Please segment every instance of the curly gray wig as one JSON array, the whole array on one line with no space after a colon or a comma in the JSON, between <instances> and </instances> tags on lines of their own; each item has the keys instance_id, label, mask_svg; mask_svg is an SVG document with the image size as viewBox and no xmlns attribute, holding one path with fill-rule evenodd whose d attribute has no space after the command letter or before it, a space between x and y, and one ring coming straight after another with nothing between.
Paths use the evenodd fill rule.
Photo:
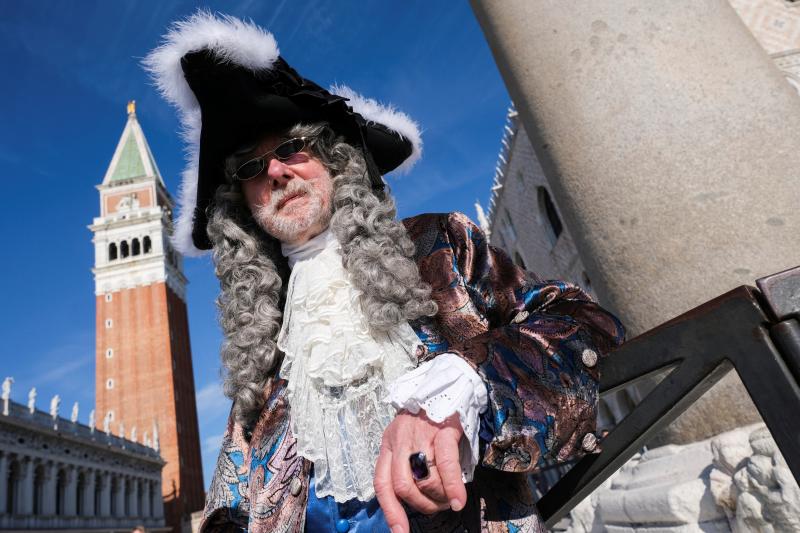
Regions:
<instances>
[{"instance_id":1,"label":"curly gray wig","mask_svg":"<svg viewBox=\"0 0 800 533\"><path fill-rule=\"evenodd\" d=\"M210 211L207 230L213 244L213 257L221 288L217 303L220 313L220 322L225 338L220 352L225 371L224 393L234 401L234 417L243 425L253 425L263 407L265 387L281 357L276 345L276 338L281 326L285 282L288 278L288 266L281 254L279 242L264 232L255 221L246 205L239 184L230 178L252 146L238 151L226 160L228 183L219 187ZM385 332L401 321L436 315L437 308L430 296L430 287L422 281L413 258L415 247L401 222L397 221L395 204L389 192L377 192L371 188L363 153L339 137L324 123L294 126L285 136L310 138L307 147L331 173L333 184L333 212L330 227L342 247L342 261L354 286L361 291L360 304L374 332Z\"/></svg>"}]
</instances>

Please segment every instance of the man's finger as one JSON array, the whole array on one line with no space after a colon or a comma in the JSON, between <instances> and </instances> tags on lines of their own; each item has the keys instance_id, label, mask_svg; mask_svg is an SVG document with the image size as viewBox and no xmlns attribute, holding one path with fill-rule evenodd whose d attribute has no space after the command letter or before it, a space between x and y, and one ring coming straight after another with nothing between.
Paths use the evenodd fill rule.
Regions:
<instances>
[{"instance_id":1,"label":"man's finger","mask_svg":"<svg viewBox=\"0 0 800 533\"><path fill-rule=\"evenodd\" d=\"M434 450L437 466L444 490L451 507L454 511L460 511L466 504L466 489L462 477L459 456L459 450L458 441L461 435L457 430L450 428L444 428L436 434L434 441Z\"/></svg>"},{"instance_id":2,"label":"man's finger","mask_svg":"<svg viewBox=\"0 0 800 533\"><path fill-rule=\"evenodd\" d=\"M410 531L407 517L402 505L396 496L393 487L391 472L392 464L392 453L387 447L382 446L376 465L374 481L373 483L377 499L383 511L387 524L394 533L406 533Z\"/></svg>"},{"instance_id":3,"label":"man's finger","mask_svg":"<svg viewBox=\"0 0 800 533\"><path fill-rule=\"evenodd\" d=\"M449 509L449 502L443 487L441 478L438 473L438 468L434 465L430 465L429 470L430 474L428 478L416 482L416 484L421 493L437 503L445 503Z\"/></svg>"},{"instance_id":4,"label":"man's finger","mask_svg":"<svg viewBox=\"0 0 800 533\"><path fill-rule=\"evenodd\" d=\"M433 514L437 512L448 508L449 504L442 502L436 502L420 492L412 476L409 460L410 453L397 452L393 453L391 469L392 486L396 496L400 498L416 510L424 514Z\"/></svg>"}]
</instances>

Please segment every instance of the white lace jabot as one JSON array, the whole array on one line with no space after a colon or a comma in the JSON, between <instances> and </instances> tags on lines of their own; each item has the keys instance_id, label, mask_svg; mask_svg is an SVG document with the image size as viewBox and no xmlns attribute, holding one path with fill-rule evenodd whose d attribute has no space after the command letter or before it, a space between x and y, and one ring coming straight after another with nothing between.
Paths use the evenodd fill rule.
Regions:
<instances>
[{"instance_id":1,"label":"white lace jabot","mask_svg":"<svg viewBox=\"0 0 800 533\"><path fill-rule=\"evenodd\" d=\"M285 354L279 375L288 381L287 394L292 413L290 426L297 441L298 453L314 463L317 497L332 496L340 503L355 498L365 502L374 497L373 478L383 432L395 415L394 407L381 401L388 394L386 385L416 367L416 349L421 341L407 322L398 325L389 334L378 336L370 334L358 300L360 292L351 284L342 262L339 244L329 229L301 246L281 246L292 268L281 330L278 337L278 346Z\"/></svg>"}]
</instances>

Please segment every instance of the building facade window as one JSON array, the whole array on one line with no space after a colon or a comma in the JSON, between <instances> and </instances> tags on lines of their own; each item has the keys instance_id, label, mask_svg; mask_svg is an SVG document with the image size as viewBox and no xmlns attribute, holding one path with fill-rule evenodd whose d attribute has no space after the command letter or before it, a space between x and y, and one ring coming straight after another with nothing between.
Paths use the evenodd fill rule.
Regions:
<instances>
[{"instance_id":1,"label":"building facade window","mask_svg":"<svg viewBox=\"0 0 800 533\"><path fill-rule=\"evenodd\" d=\"M151 252L152 247L151 240L149 236L145 236L143 239L143 253L146 254Z\"/></svg>"},{"instance_id":2,"label":"building facade window","mask_svg":"<svg viewBox=\"0 0 800 533\"><path fill-rule=\"evenodd\" d=\"M130 507L131 499L129 496L132 492L132 484L130 479L125 479L124 484L124 493L126 496L124 499L124 516L131 516L131 509Z\"/></svg>"},{"instance_id":3,"label":"building facade window","mask_svg":"<svg viewBox=\"0 0 800 533\"><path fill-rule=\"evenodd\" d=\"M56 483L56 510L55 515L65 515L65 504L67 484L67 477L66 473L63 469L59 469L57 474Z\"/></svg>"},{"instance_id":4,"label":"building facade window","mask_svg":"<svg viewBox=\"0 0 800 533\"><path fill-rule=\"evenodd\" d=\"M101 509L102 485L102 478L100 474L96 474L95 476L94 493L93 498L94 502L95 516L99 516Z\"/></svg>"},{"instance_id":5,"label":"building facade window","mask_svg":"<svg viewBox=\"0 0 800 533\"><path fill-rule=\"evenodd\" d=\"M517 233L512 220L509 212L506 210L504 213L505 219L505 223L504 227L507 234L507 240L513 243L517 240Z\"/></svg>"},{"instance_id":6,"label":"building facade window","mask_svg":"<svg viewBox=\"0 0 800 533\"><path fill-rule=\"evenodd\" d=\"M143 514L144 489L144 480L140 480L140 481L137 487L137 508L140 516L144 515Z\"/></svg>"},{"instance_id":7,"label":"building facade window","mask_svg":"<svg viewBox=\"0 0 800 533\"><path fill-rule=\"evenodd\" d=\"M111 293L106 293L105 296L105 301L107 302L111 302L113 299L113 297Z\"/></svg>"},{"instance_id":8,"label":"building facade window","mask_svg":"<svg viewBox=\"0 0 800 533\"><path fill-rule=\"evenodd\" d=\"M110 390L114 388L114 381L112 378L108 378L106 382L106 389Z\"/></svg>"},{"instance_id":9,"label":"building facade window","mask_svg":"<svg viewBox=\"0 0 800 533\"><path fill-rule=\"evenodd\" d=\"M537 193L539 206L540 210L544 215L546 219L546 224L547 232L552 244L555 245L559 237L563 230L563 226L554 204L549 193L545 187L539 186Z\"/></svg>"},{"instance_id":10,"label":"building facade window","mask_svg":"<svg viewBox=\"0 0 800 533\"><path fill-rule=\"evenodd\" d=\"M121 258L127 258L129 255L129 246L127 242L128 241L122 241L120 245L120 254Z\"/></svg>"},{"instance_id":11,"label":"building facade window","mask_svg":"<svg viewBox=\"0 0 800 533\"><path fill-rule=\"evenodd\" d=\"M105 324L105 328L107 329L111 329L113 326L113 320L109 318L110 319L106 319Z\"/></svg>"},{"instance_id":12,"label":"building facade window","mask_svg":"<svg viewBox=\"0 0 800 533\"><path fill-rule=\"evenodd\" d=\"M76 502L76 512L77 516L82 516L85 512L84 506L85 498L85 493L87 489L87 484L86 474L83 470L78 473L77 487Z\"/></svg>"},{"instance_id":13,"label":"building facade window","mask_svg":"<svg viewBox=\"0 0 800 533\"><path fill-rule=\"evenodd\" d=\"M112 348L108 348L106 351L106 358L110 358L109 359L113 357L114 353Z\"/></svg>"},{"instance_id":14,"label":"building facade window","mask_svg":"<svg viewBox=\"0 0 800 533\"><path fill-rule=\"evenodd\" d=\"M111 488L110 490L111 494L110 503L110 508L111 516L116 516L118 511L117 508L117 494L120 489L119 479L114 475L111 480Z\"/></svg>"},{"instance_id":15,"label":"building facade window","mask_svg":"<svg viewBox=\"0 0 800 533\"><path fill-rule=\"evenodd\" d=\"M140 246L140 242L138 238L134 238L132 241L132 255L135 256L139 255L141 251Z\"/></svg>"},{"instance_id":16,"label":"building facade window","mask_svg":"<svg viewBox=\"0 0 800 533\"><path fill-rule=\"evenodd\" d=\"M34 515L39 515L43 513L44 489L45 476L44 465L38 464L34 472L33 506L33 511Z\"/></svg>"},{"instance_id":17,"label":"building facade window","mask_svg":"<svg viewBox=\"0 0 800 533\"><path fill-rule=\"evenodd\" d=\"M116 243L110 243L108 247L108 259L109 261L116 260L118 256L117 246Z\"/></svg>"},{"instance_id":18,"label":"building facade window","mask_svg":"<svg viewBox=\"0 0 800 533\"><path fill-rule=\"evenodd\" d=\"M21 472L21 466L18 460L14 459L9 462L7 478L6 480L0 480L0 482L6 482L6 508L9 514L16 514L19 510L19 496Z\"/></svg>"}]
</instances>

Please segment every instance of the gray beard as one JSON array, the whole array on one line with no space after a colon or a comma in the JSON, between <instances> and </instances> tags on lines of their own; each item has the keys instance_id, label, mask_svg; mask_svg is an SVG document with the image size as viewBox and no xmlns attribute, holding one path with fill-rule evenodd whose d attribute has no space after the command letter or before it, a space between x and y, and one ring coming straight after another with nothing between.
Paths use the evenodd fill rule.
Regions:
<instances>
[{"instance_id":1,"label":"gray beard","mask_svg":"<svg viewBox=\"0 0 800 533\"><path fill-rule=\"evenodd\" d=\"M327 228L332 216L332 210L329 201L327 210L322 195L308 183L300 179L296 179L289 182L285 189L273 192L268 205L259 205L253 215L255 220L263 230L280 241L288 243L296 241L300 235L316 224L323 228ZM307 205L305 215L299 218L282 216L276 212L277 205L288 194L293 194L299 192L304 193L307 198ZM330 197L332 191L324 191Z\"/></svg>"}]
</instances>

